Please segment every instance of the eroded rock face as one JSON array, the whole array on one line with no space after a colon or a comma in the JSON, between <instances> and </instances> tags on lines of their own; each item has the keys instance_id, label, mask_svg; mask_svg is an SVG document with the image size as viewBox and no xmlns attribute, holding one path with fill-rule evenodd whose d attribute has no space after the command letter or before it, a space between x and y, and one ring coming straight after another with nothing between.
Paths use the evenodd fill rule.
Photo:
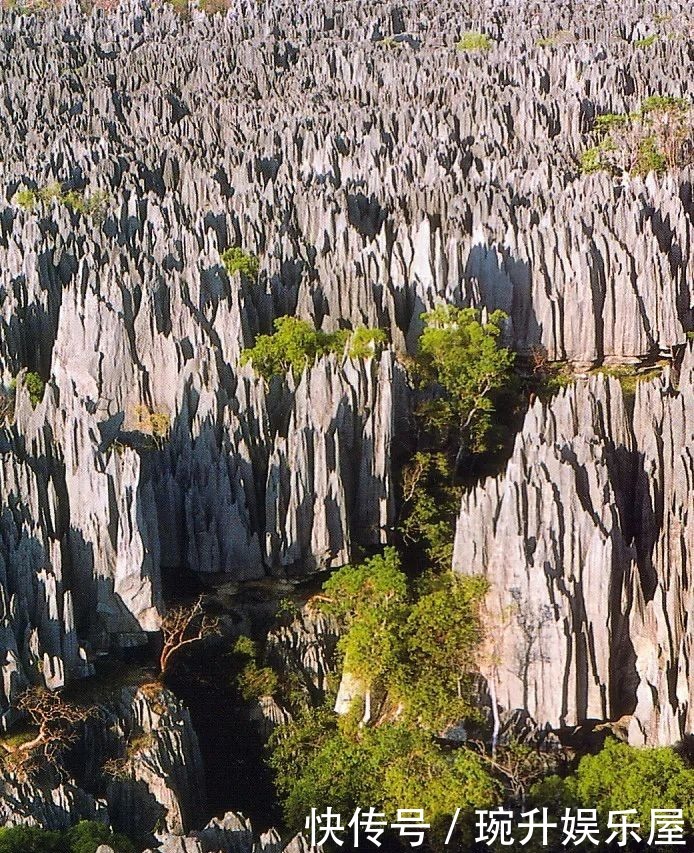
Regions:
<instances>
[{"instance_id":1,"label":"eroded rock face","mask_svg":"<svg viewBox=\"0 0 694 853\"><path fill-rule=\"evenodd\" d=\"M3 769L0 775L0 815L3 825L29 824L51 829L67 828L80 820L96 820L107 823L137 839L150 839L159 834L172 833L183 834L200 823L206 807L204 777L198 742L187 711L170 692L156 685L140 689L124 689L119 702L101 705L89 723L70 763L70 774L49 765L27 775L20 770Z\"/></svg>"},{"instance_id":2,"label":"eroded rock face","mask_svg":"<svg viewBox=\"0 0 694 853\"><path fill-rule=\"evenodd\" d=\"M632 716L628 735L634 743L673 744L692 730L691 637L693 539L692 534L692 440L694 436L694 348L688 347L678 377L668 370L662 378L639 383L631 415L617 380L598 377L572 385L547 405L536 402L528 414L504 474L481 484L464 497L456 533L454 568L463 573L485 575L491 581L485 611L489 638L483 661L484 673L502 708L526 710L539 724L558 728L583 722Z\"/></svg>"},{"instance_id":3,"label":"eroded rock face","mask_svg":"<svg viewBox=\"0 0 694 853\"><path fill-rule=\"evenodd\" d=\"M239 814L228 812L221 819L215 818L203 829L186 836L169 836L163 839L160 846L144 853L312 853L317 852L316 848L308 844L302 835L298 835L285 846L276 830L272 828L258 837L254 834L250 821Z\"/></svg>"},{"instance_id":4,"label":"eroded rock face","mask_svg":"<svg viewBox=\"0 0 694 853\"><path fill-rule=\"evenodd\" d=\"M395 521L393 459L411 408L399 355L415 351L422 313L441 301L507 311L507 340L520 353L542 348L549 358L588 363L670 354L694 328L691 170L616 183L605 175L579 176L576 162L595 113L631 111L648 95L691 92L688 39L660 39L646 53L634 46L653 26L641 3L606 1L599 16L586 4L490 2L482 19L479 4L433 0L320 3L238 0L227 16L179 18L167 4L123 0L112 13L86 16L69 0L54 14L1 13L0 31L0 381L19 375L14 416L0 427L0 722L11 725L17 694L29 683L56 687L92 672L92 652L137 646L161 626L161 570L227 574L231 582L331 568L350 561L355 547L386 544ZM632 418L615 383L595 380L531 411L506 474L465 498L455 547L458 570L487 572L494 583L488 607L505 629L491 659L500 701L553 724L629 713L634 741L669 742L690 728L691 498L691 353L676 388L658 383L639 389ZM288 313L328 330L366 325L387 329L391 344L379 358L356 360L332 356L268 383L238 363L241 351ZM178 778L176 760L196 753L185 724L151 724L156 743L133 782L112 796L126 814L140 793L169 814L173 832L187 830L197 807L189 779ZM332 627L305 624L275 642L272 652L307 675L306 690L325 691ZM56 183L100 204L83 213L55 199L20 205L16 191ZM226 273L221 257L233 245L260 257L258 281ZM455 52L462 29L483 25L496 42L490 52ZM102 808L66 784L59 797L70 820ZM20 379L24 370L39 372L48 384L35 407ZM687 29L690 3L669 0L670 27ZM536 42L566 29L559 51ZM153 413L169 425L155 434L145 423Z\"/></svg>"},{"instance_id":5,"label":"eroded rock face","mask_svg":"<svg viewBox=\"0 0 694 853\"><path fill-rule=\"evenodd\" d=\"M407 392L395 351L415 350L422 312L441 300L507 310L509 342L520 352L542 347L550 357L590 362L670 352L692 327L691 185L687 171L614 185L606 176L580 177L575 163L595 112L631 110L652 92L681 94L690 74L684 40L660 40L646 55L629 44L643 37L643 9L613 3L599 17L578 9L490 6L491 52L455 51L467 6L443 16L434 2L327 5L241 2L227 16L179 18L168 5L126 0L113 12L85 17L71 1L56 15L3 15L0 32L5 73L0 108L0 375L5 383L23 369L38 371L49 384L35 409L19 382L15 422L0 435L0 491L8 497L0 519L3 645L2 714L8 724L16 691L38 677L53 687L89 671L89 649L137 645L160 626L162 569L228 574L233 581L286 572L301 574L346 563L356 546L385 544L395 521L392 452L408 422ZM377 359L326 358L299 376L278 377L268 384L238 363L240 352L284 314L295 314L326 330L365 325L385 327L394 346ZM259 256L258 281L227 273L220 256L232 245ZM56 182L95 203L83 212L40 192ZM559 50L536 46L539 37L569 28L575 33ZM153 412L171 427L156 436L143 424ZM686 20L684 5L672 2L673 22ZM37 191L21 204L20 188Z\"/></svg>"}]
</instances>

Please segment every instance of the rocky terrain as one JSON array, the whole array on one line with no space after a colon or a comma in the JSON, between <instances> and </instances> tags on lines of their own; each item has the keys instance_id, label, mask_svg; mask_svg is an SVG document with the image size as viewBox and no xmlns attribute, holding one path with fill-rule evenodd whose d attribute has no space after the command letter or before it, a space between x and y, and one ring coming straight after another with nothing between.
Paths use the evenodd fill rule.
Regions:
<instances>
[{"instance_id":1,"label":"rocky terrain","mask_svg":"<svg viewBox=\"0 0 694 853\"><path fill-rule=\"evenodd\" d=\"M87 13L71 0L34 14L20 6L0 12L0 375L11 410L0 425L0 715L5 731L18 721L17 698L29 684L55 689L93 675L98 656L136 654L156 639L166 607L166 579L187 577L194 583L304 579L393 541L398 515L398 468L413 430L408 360L416 351L422 313L443 302L506 312L505 341L520 356L567 362L584 375L549 401L531 403L502 474L483 480L463 496L455 539L454 570L488 577L487 617L499 640L481 669L502 710L526 710L540 727L623 720L632 744L670 745L694 731L693 645L694 465L694 202L691 167L639 177L581 174L578 163L597 114L634 111L648 95L694 98L690 3L544 2L232 0L226 14L180 13L167 3L127 0ZM82 767L26 785L3 773L0 822L62 827L84 817L102 819L167 853L308 850L300 837L284 848L275 830L256 837L245 818L230 814L207 825L201 757L187 711L168 693L162 701L131 692L87 730ZM384 328L390 344L372 358L325 355L302 372L265 379L238 358L279 317L290 314L324 329ZM325 691L329 664L309 625L296 624L271 638L268 658L307 677L307 690ZM587 373L604 365L650 365L667 362L661 376L639 383L633 400L615 378ZM234 245L260 260L257 277L228 272L221 255ZM133 730L147 743L106 786L100 770L105 758L124 759ZM492 38L489 51L456 51L455 42L470 29ZM35 373L46 385L33 400L25 380ZM84 203L65 204L71 191Z\"/></svg>"}]
</instances>

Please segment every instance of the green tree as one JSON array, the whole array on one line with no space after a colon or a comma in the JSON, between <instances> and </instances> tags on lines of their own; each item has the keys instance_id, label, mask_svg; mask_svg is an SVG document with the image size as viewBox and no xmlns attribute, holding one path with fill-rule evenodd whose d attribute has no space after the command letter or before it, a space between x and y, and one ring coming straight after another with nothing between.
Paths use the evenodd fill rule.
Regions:
<instances>
[{"instance_id":1,"label":"green tree","mask_svg":"<svg viewBox=\"0 0 694 853\"><path fill-rule=\"evenodd\" d=\"M316 717L292 723L281 732L281 740L272 755L271 764L275 770L278 788L284 796L286 820L291 827L300 828L309 809L314 806L322 810L329 806L345 815L359 806L374 805L392 819L399 808L415 807L423 808L435 831L450 822L450 817L459 806L465 812L490 806L498 802L500 789L478 756L466 748L450 752L441 747L428 735L401 722L389 723L348 733L340 727L335 717L323 712L316 732Z\"/></svg>"},{"instance_id":2,"label":"green tree","mask_svg":"<svg viewBox=\"0 0 694 853\"><path fill-rule=\"evenodd\" d=\"M387 342L387 337L385 331L379 328L374 329L363 327L358 327L351 335L349 341L348 353L351 358L356 359L365 359L379 354Z\"/></svg>"},{"instance_id":3,"label":"green tree","mask_svg":"<svg viewBox=\"0 0 694 853\"><path fill-rule=\"evenodd\" d=\"M345 331L326 333L315 329L307 322L295 317L284 316L275 320L274 325L276 331L270 335L261 335L257 337L254 347L244 350L241 354L241 364L251 362L255 370L268 380L275 375L284 375L290 368L297 376L317 358L332 352L343 352L348 335Z\"/></svg>"},{"instance_id":4,"label":"green tree","mask_svg":"<svg viewBox=\"0 0 694 853\"><path fill-rule=\"evenodd\" d=\"M400 675L400 689L408 714L419 725L439 734L446 726L466 717L474 716L472 696L472 675L476 669L476 652L483 638L479 607L488 586L483 578L458 577L450 573L433 580L436 588L419 598L411 608L403 633L406 652Z\"/></svg>"},{"instance_id":5,"label":"green tree","mask_svg":"<svg viewBox=\"0 0 694 853\"><path fill-rule=\"evenodd\" d=\"M81 821L66 832L69 853L94 853L99 846L104 845L111 847L117 853L135 853L135 848L131 841L120 833L115 833L106 825L93 821Z\"/></svg>"},{"instance_id":6,"label":"green tree","mask_svg":"<svg viewBox=\"0 0 694 853\"><path fill-rule=\"evenodd\" d=\"M258 650L255 642L249 637L242 635L237 640L233 649L235 656L239 659L240 670L236 676L236 682L242 696L246 701L272 695L278 690L278 678L272 668L259 665L258 656Z\"/></svg>"},{"instance_id":7,"label":"green tree","mask_svg":"<svg viewBox=\"0 0 694 853\"><path fill-rule=\"evenodd\" d=\"M514 360L513 352L499 345L504 318L503 312L494 311L484 323L479 311L472 308L456 308L452 306L439 306L433 311L423 315L425 325L420 339L417 366L421 381L439 390L432 399L421 406L419 410L426 426L437 433L449 437L445 444L456 442L460 448L465 443L474 451L487 450L490 445L496 394L510 382Z\"/></svg>"},{"instance_id":8,"label":"green tree","mask_svg":"<svg viewBox=\"0 0 694 853\"><path fill-rule=\"evenodd\" d=\"M356 567L347 566L337 571L323 586L322 608L345 621L347 630L339 642L340 651L344 654L345 668L365 681L368 690L377 682L387 681L397 669L402 654L401 631L407 616L407 579L400 566L399 556L394 548L386 548L383 554L372 557Z\"/></svg>"},{"instance_id":9,"label":"green tree","mask_svg":"<svg viewBox=\"0 0 694 853\"><path fill-rule=\"evenodd\" d=\"M243 250L239 247L231 247L224 251L221 257L223 263L227 271L230 276L238 274L253 281L257 279L260 267L259 260L256 256Z\"/></svg>"},{"instance_id":10,"label":"green tree","mask_svg":"<svg viewBox=\"0 0 694 853\"><path fill-rule=\"evenodd\" d=\"M446 453L418 451L402 469L403 515L399 528L406 545L422 548L431 566L439 570L449 569L452 562L455 521L460 510L461 488L453 483L452 465Z\"/></svg>"},{"instance_id":11,"label":"green tree","mask_svg":"<svg viewBox=\"0 0 694 853\"><path fill-rule=\"evenodd\" d=\"M554 775L532 787L531 796L534 802L546 806L549 802L559 807L596 807L603 826L611 811L637 809L635 819L644 827L650 827L651 809L682 809L689 834L694 827L694 769L689 768L675 751L669 748L636 748L610 738L598 754L585 756L580 760L576 773L564 779Z\"/></svg>"},{"instance_id":12,"label":"green tree","mask_svg":"<svg viewBox=\"0 0 694 853\"><path fill-rule=\"evenodd\" d=\"M42 401L45 388L45 383L38 373L34 372L29 372L24 375L23 385L27 389L31 403L34 408ZM17 382L16 377L10 381L9 390L14 392Z\"/></svg>"},{"instance_id":13,"label":"green tree","mask_svg":"<svg viewBox=\"0 0 694 853\"><path fill-rule=\"evenodd\" d=\"M35 827L23 826L0 828L0 853L67 853L60 832L48 831Z\"/></svg>"}]
</instances>

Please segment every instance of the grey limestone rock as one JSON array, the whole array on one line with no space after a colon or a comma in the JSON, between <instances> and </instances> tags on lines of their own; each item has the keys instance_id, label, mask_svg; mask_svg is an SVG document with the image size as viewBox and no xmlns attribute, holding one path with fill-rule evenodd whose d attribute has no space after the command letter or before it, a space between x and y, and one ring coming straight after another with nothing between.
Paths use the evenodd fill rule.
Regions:
<instances>
[{"instance_id":1,"label":"grey limestone rock","mask_svg":"<svg viewBox=\"0 0 694 853\"><path fill-rule=\"evenodd\" d=\"M691 632L687 628L691 605L692 527L693 347L689 345L677 376L669 367L661 378L639 383L631 413L616 379L599 377L577 382L545 405L537 401L527 415L504 474L480 484L463 498L456 534L454 568L463 573L485 575L491 583L484 610L490 639L482 667L493 699L504 709L523 709L541 725L559 728L593 720L629 719L629 736L634 743L672 744L691 731Z\"/></svg>"}]
</instances>

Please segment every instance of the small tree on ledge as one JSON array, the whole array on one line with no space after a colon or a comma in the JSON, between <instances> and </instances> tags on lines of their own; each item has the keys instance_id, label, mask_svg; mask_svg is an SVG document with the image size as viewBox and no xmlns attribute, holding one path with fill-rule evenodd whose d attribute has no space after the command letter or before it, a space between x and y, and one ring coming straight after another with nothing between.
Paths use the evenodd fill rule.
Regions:
<instances>
[{"instance_id":1,"label":"small tree on ledge","mask_svg":"<svg viewBox=\"0 0 694 853\"><path fill-rule=\"evenodd\" d=\"M58 694L44 688L37 687L26 690L20 697L17 703L17 708L25 713L38 729L37 734L31 739L12 747L5 742L2 744L9 756L12 764L19 768L27 768L42 758L49 762L55 762L65 750L77 741L79 728L93 713L93 708L75 706L64 701Z\"/></svg>"}]
</instances>

